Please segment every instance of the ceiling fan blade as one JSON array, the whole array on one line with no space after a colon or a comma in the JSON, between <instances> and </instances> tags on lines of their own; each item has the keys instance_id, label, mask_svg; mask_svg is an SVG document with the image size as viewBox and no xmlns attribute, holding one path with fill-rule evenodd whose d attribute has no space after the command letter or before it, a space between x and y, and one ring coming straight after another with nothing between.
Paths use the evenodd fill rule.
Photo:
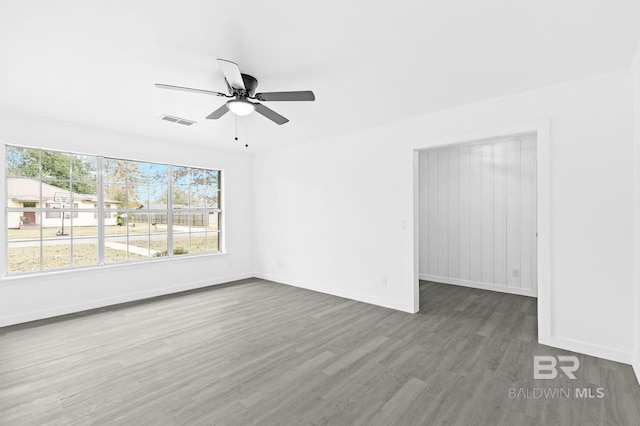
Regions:
<instances>
[{"instance_id":1,"label":"ceiling fan blade","mask_svg":"<svg viewBox=\"0 0 640 426\"><path fill-rule=\"evenodd\" d=\"M267 118L280 125L287 123L289 120L271 109L259 103L254 103L255 111L259 113Z\"/></svg>"},{"instance_id":2,"label":"ceiling fan blade","mask_svg":"<svg viewBox=\"0 0 640 426\"><path fill-rule=\"evenodd\" d=\"M273 92L259 93L255 95L256 99L263 101L315 101L315 94L311 91L289 91L287 92Z\"/></svg>"},{"instance_id":3,"label":"ceiling fan blade","mask_svg":"<svg viewBox=\"0 0 640 426\"><path fill-rule=\"evenodd\" d=\"M183 91L197 93L212 95L224 97L228 97L230 96L219 92L200 89L191 88L179 86L170 85L162 84L157 84L156 82L155 87L165 89Z\"/></svg>"},{"instance_id":4,"label":"ceiling fan blade","mask_svg":"<svg viewBox=\"0 0 640 426\"><path fill-rule=\"evenodd\" d=\"M226 104L223 104L222 106L207 116L206 119L218 119L220 118L229 111L229 110Z\"/></svg>"},{"instance_id":5,"label":"ceiling fan blade","mask_svg":"<svg viewBox=\"0 0 640 426\"><path fill-rule=\"evenodd\" d=\"M246 90L242 76L239 68L237 64L233 62L222 59L216 59L229 85L230 86L235 89Z\"/></svg>"}]
</instances>

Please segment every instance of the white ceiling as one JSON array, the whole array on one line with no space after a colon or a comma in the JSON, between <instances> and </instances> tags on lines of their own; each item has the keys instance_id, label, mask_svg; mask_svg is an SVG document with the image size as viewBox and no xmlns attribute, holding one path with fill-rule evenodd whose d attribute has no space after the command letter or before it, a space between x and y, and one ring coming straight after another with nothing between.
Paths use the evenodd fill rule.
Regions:
<instances>
[{"instance_id":1,"label":"white ceiling","mask_svg":"<svg viewBox=\"0 0 640 426\"><path fill-rule=\"evenodd\" d=\"M248 117L249 151L269 149L334 135L489 98L628 68L640 38L640 2L615 0L453 0L445 1L375 0L361 1L329 0L309 2L292 0L250 1L172 1L0 0L0 107L71 121L183 142L241 150L246 149L233 139L235 119L230 113L217 121L203 118L224 103L224 98L155 89L156 82L225 92L224 80L215 60L220 57L237 62L242 71L259 79L258 91L314 90L317 102L267 104L292 121L280 127L255 113ZM158 120L163 113L198 121L197 125L187 127Z\"/></svg>"}]
</instances>

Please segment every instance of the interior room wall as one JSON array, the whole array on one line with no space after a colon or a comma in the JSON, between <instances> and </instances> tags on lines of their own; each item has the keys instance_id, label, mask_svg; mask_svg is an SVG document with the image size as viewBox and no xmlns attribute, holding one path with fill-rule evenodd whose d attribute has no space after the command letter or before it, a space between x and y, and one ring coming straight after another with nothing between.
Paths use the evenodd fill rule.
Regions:
<instances>
[{"instance_id":1,"label":"interior room wall","mask_svg":"<svg viewBox=\"0 0 640 426\"><path fill-rule=\"evenodd\" d=\"M413 150L433 147L438 141L451 136L539 120L550 119L551 197L551 330L553 345L630 363L633 346L633 156L633 77L628 71L598 77L414 118L350 134L258 154L254 157L255 261L257 275L273 280L411 312L414 308L408 295L414 287L413 244Z\"/></svg>"},{"instance_id":2,"label":"interior room wall","mask_svg":"<svg viewBox=\"0 0 640 426\"><path fill-rule=\"evenodd\" d=\"M419 209L420 279L532 296L537 296L536 239L536 135L529 134L509 138L421 151L419 155Z\"/></svg>"},{"instance_id":3,"label":"interior room wall","mask_svg":"<svg viewBox=\"0 0 640 426\"><path fill-rule=\"evenodd\" d=\"M225 254L151 261L147 264L122 264L105 267L18 277L4 278L5 271L0 271L0 312L0 326L7 325L180 291L253 276L252 229L252 161L249 155L218 150L188 144L188 137L183 141L169 141L152 139L66 123L13 112L0 110L0 142L4 156L4 144L13 144L132 159L222 169L224 173ZM3 160L0 164L0 197L5 198L6 186ZM0 238L5 241L6 227L0 228Z\"/></svg>"}]
</instances>

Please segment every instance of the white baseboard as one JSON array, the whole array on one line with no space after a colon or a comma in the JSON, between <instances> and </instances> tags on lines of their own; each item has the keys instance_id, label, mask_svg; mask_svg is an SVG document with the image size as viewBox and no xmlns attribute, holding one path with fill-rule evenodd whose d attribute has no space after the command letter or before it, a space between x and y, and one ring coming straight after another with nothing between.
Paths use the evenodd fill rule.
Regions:
<instances>
[{"instance_id":1,"label":"white baseboard","mask_svg":"<svg viewBox=\"0 0 640 426\"><path fill-rule=\"evenodd\" d=\"M140 300L211 286L254 277L254 273L244 273L235 275L166 287L140 292L99 299L94 300L78 304L61 306L43 310L24 313L7 317L0 317L0 327L2 327L69 314Z\"/></svg>"},{"instance_id":2,"label":"white baseboard","mask_svg":"<svg viewBox=\"0 0 640 426\"><path fill-rule=\"evenodd\" d=\"M449 284L485 290L488 290L506 293L533 297L537 297L535 290L529 289L524 289L484 283L478 282L445 277L434 276L426 274L420 274L419 276L420 280L432 281L445 284Z\"/></svg>"},{"instance_id":3,"label":"white baseboard","mask_svg":"<svg viewBox=\"0 0 640 426\"><path fill-rule=\"evenodd\" d=\"M414 313L412 309L408 304L398 301L389 300L371 296L363 293L359 293L335 288L299 280L295 280L270 274L256 273L255 277L278 283L306 289L345 298L405 312Z\"/></svg>"},{"instance_id":4,"label":"white baseboard","mask_svg":"<svg viewBox=\"0 0 640 426\"><path fill-rule=\"evenodd\" d=\"M539 343L545 345L561 349L584 354L617 362L633 365L635 369L634 361L634 357L632 353L617 350L605 347L553 336L551 338L539 339ZM636 368L636 375L638 371Z\"/></svg>"}]
</instances>

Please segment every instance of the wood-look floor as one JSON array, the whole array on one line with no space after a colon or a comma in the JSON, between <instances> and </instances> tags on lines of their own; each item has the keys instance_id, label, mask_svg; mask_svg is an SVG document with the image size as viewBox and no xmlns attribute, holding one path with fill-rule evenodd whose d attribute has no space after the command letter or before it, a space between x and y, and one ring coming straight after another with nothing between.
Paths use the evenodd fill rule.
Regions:
<instances>
[{"instance_id":1,"label":"wood-look floor","mask_svg":"<svg viewBox=\"0 0 640 426\"><path fill-rule=\"evenodd\" d=\"M640 390L630 366L581 355L577 379L533 380L533 355L571 354L536 344L536 299L427 282L421 282L421 313L413 315L261 280L246 280L239 283L67 317L0 329L0 425L80 424L179 425L287 425L291 424L334 425L426 425L449 424L472 425L640 425ZM509 398L509 388L527 389L532 397L534 388L566 388L604 388L604 398L545 399Z\"/></svg>"}]
</instances>

